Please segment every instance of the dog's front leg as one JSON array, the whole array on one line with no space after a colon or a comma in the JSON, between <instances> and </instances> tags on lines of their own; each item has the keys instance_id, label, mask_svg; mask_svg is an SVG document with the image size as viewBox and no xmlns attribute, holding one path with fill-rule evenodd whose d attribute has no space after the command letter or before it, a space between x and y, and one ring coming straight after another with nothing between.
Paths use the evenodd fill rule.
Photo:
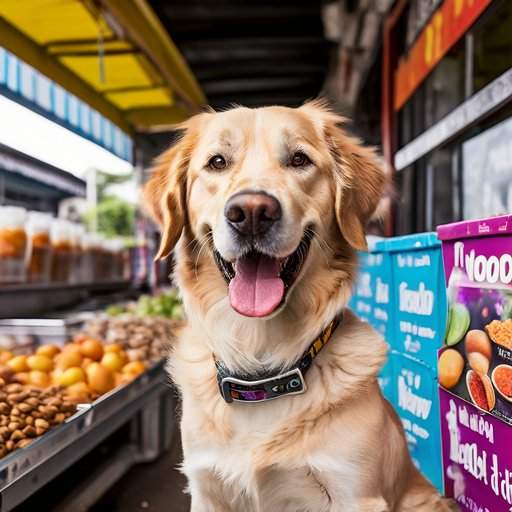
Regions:
<instances>
[{"instance_id":1,"label":"dog's front leg","mask_svg":"<svg viewBox=\"0 0 512 512\"><path fill-rule=\"evenodd\" d=\"M189 491L191 495L191 512L235 512L229 502L228 498L218 477L212 472L208 470L200 470L187 475L189 483Z\"/></svg>"}]
</instances>

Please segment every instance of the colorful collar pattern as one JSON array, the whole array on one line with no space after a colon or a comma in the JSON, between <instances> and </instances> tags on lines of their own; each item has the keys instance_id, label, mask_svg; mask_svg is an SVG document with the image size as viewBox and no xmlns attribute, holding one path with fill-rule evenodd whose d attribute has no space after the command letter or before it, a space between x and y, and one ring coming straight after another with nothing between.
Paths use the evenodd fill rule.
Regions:
<instances>
[{"instance_id":1,"label":"colorful collar pattern","mask_svg":"<svg viewBox=\"0 0 512 512\"><path fill-rule=\"evenodd\" d=\"M295 365L288 369L276 375L269 375L267 371L255 378L249 378L252 376L231 374L219 361L215 360L219 389L222 396L227 403L238 402L262 402L285 396L304 393L307 389L305 375L311 366L314 359L330 339L333 333L341 322L343 318L343 313L339 313L310 345Z\"/></svg>"}]
</instances>

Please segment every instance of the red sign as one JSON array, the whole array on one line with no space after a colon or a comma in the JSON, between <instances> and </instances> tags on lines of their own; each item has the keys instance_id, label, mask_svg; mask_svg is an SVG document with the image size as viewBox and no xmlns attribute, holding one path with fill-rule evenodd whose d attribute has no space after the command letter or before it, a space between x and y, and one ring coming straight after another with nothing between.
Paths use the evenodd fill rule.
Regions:
<instances>
[{"instance_id":1,"label":"red sign","mask_svg":"<svg viewBox=\"0 0 512 512\"><path fill-rule=\"evenodd\" d=\"M423 30L407 55L401 58L395 74L395 85L394 106L395 110L399 110L435 66L450 49L470 27L493 0L445 0L443 4L433 15L430 21Z\"/></svg>"}]
</instances>

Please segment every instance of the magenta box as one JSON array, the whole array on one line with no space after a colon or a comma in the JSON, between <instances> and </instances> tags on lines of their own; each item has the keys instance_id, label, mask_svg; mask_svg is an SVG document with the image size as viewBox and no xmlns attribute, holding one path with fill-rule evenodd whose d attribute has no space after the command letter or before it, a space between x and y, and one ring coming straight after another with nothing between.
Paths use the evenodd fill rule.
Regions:
<instances>
[{"instance_id":1,"label":"magenta box","mask_svg":"<svg viewBox=\"0 0 512 512\"><path fill-rule=\"evenodd\" d=\"M512 470L511 427L488 413L484 413L474 406L449 392L441 388L440 395L441 424L444 486L446 496L454 498L459 504L462 510L473 512L507 512L512 510Z\"/></svg>"},{"instance_id":2,"label":"magenta box","mask_svg":"<svg viewBox=\"0 0 512 512\"><path fill-rule=\"evenodd\" d=\"M449 313L447 331L445 337L445 347L439 352L438 373L440 385L486 412L490 413L507 422L512 424L512 214L482 220L459 222L438 227L438 234L441 239L447 289Z\"/></svg>"}]
</instances>

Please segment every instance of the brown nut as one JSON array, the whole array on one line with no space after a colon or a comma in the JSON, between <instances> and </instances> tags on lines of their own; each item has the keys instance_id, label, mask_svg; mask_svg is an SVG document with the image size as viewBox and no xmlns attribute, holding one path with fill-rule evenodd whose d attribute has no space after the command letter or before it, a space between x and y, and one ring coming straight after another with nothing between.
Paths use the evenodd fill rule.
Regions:
<instances>
[{"instance_id":1,"label":"brown nut","mask_svg":"<svg viewBox=\"0 0 512 512\"><path fill-rule=\"evenodd\" d=\"M38 407L40 404L40 402L38 398L33 396L26 399L25 402L26 403L30 405L34 408L34 407Z\"/></svg>"},{"instance_id":2,"label":"brown nut","mask_svg":"<svg viewBox=\"0 0 512 512\"><path fill-rule=\"evenodd\" d=\"M21 384L17 383L13 383L6 386L6 392L9 394L14 393L18 393L22 391L23 391L23 387Z\"/></svg>"},{"instance_id":3,"label":"brown nut","mask_svg":"<svg viewBox=\"0 0 512 512\"><path fill-rule=\"evenodd\" d=\"M39 418L35 420L34 424L36 428L41 428L46 430L49 429L50 426L47 420L40 418Z\"/></svg>"},{"instance_id":4,"label":"brown nut","mask_svg":"<svg viewBox=\"0 0 512 512\"><path fill-rule=\"evenodd\" d=\"M10 437L11 433L11 431L6 427L0 427L0 438L6 440Z\"/></svg>"},{"instance_id":5,"label":"brown nut","mask_svg":"<svg viewBox=\"0 0 512 512\"><path fill-rule=\"evenodd\" d=\"M9 424L7 428L11 433L20 428L20 423L18 422L12 422L10 423Z\"/></svg>"},{"instance_id":6,"label":"brown nut","mask_svg":"<svg viewBox=\"0 0 512 512\"><path fill-rule=\"evenodd\" d=\"M28 416L25 420L26 425L34 425L35 419L33 416Z\"/></svg>"},{"instance_id":7,"label":"brown nut","mask_svg":"<svg viewBox=\"0 0 512 512\"><path fill-rule=\"evenodd\" d=\"M8 452L4 444L0 445L0 458L6 456Z\"/></svg>"},{"instance_id":8,"label":"brown nut","mask_svg":"<svg viewBox=\"0 0 512 512\"><path fill-rule=\"evenodd\" d=\"M9 414L11 408L10 407L6 402L0 402L0 414L7 415L5 414Z\"/></svg>"},{"instance_id":9,"label":"brown nut","mask_svg":"<svg viewBox=\"0 0 512 512\"><path fill-rule=\"evenodd\" d=\"M16 444L16 448L23 448L27 446L32 443L33 440L31 439L22 439Z\"/></svg>"},{"instance_id":10,"label":"brown nut","mask_svg":"<svg viewBox=\"0 0 512 512\"><path fill-rule=\"evenodd\" d=\"M36 434L36 430L33 426L29 425L25 427L22 432L27 437L34 437L38 434Z\"/></svg>"},{"instance_id":11,"label":"brown nut","mask_svg":"<svg viewBox=\"0 0 512 512\"><path fill-rule=\"evenodd\" d=\"M59 409L62 404L62 400L59 398L55 397L52 397L45 399L44 402L46 405L53 406Z\"/></svg>"},{"instance_id":12,"label":"brown nut","mask_svg":"<svg viewBox=\"0 0 512 512\"><path fill-rule=\"evenodd\" d=\"M63 413L57 413L53 419L53 421L56 423L54 424L59 424L64 422L66 418L66 415Z\"/></svg>"},{"instance_id":13,"label":"brown nut","mask_svg":"<svg viewBox=\"0 0 512 512\"><path fill-rule=\"evenodd\" d=\"M12 441L16 442L26 437L24 433L20 430L15 430L12 434L10 438Z\"/></svg>"},{"instance_id":14,"label":"brown nut","mask_svg":"<svg viewBox=\"0 0 512 512\"><path fill-rule=\"evenodd\" d=\"M58 410L55 406L47 405L45 406L39 406L38 411L47 419L51 419L57 412L58 414Z\"/></svg>"},{"instance_id":15,"label":"brown nut","mask_svg":"<svg viewBox=\"0 0 512 512\"><path fill-rule=\"evenodd\" d=\"M26 414L33 410L33 408L30 404L26 403L20 403L18 406L18 408L21 412Z\"/></svg>"},{"instance_id":16,"label":"brown nut","mask_svg":"<svg viewBox=\"0 0 512 512\"><path fill-rule=\"evenodd\" d=\"M25 426L25 422L23 418L14 416L11 416L10 421L11 419L10 423L16 423L18 426L18 428L22 428Z\"/></svg>"},{"instance_id":17,"label":"brown nut","mask_svg":"<svg viewBox=\"0 0 512 512\"><path fill-rule=\"evenodd\" d=\"M14 450L15 446L15 442L11 440L7 440L9 441L6 441L5 446L8 452Z\"/></svg>"},{"instance_id":18,"label":"brown nut","mask_svg":"<svg viewBox=\"0 0 512 512\"><path fill-rule=\"evenodd\" d=\"M38 437L44 435L47 431L47 429L39 428L41 427L36 427L36 434Z\"/></svg>"},{"instance_id":19,"label":"brown nut","mask_svg":"<svg viewBox=\"0 0 512 512\"><path fill-rule=\"evenodd\" d=\"M10 393L7 397L7 401L12 404L16 404L21 402L25 400L25 399L29 397L29 393L25 391L20 391L22 392L14 393Z\"/></svg>"}]
</instances>

